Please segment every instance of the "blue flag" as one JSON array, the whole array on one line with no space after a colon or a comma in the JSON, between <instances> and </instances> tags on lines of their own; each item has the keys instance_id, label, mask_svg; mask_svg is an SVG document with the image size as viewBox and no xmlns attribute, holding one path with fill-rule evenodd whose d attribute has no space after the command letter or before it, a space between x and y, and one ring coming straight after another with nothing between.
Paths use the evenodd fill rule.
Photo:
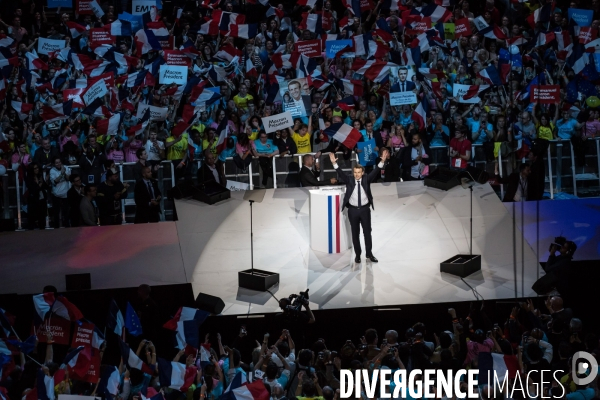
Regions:
<instances>
[{"instance_id":1,"label":"blue flag","mask_svg":"<svg viewBox=\"0 0 600 400\"><path fill-rule=\"evenodd\" d=\"M125 320L125 326L129 333L134 336L138 336L142 334L142 327L139 319L135 311L128 301L127 306Z\"/></svg>"},{"instance_id":2,"label":"blue flag","mask_svg":"<svg viewBox=\"0 0 600 400\"><path fill-rule=\"evenodd\" d=\"M33 335L27 339L23 342L22 342L18 340L8 340L9 343L19 348L22 353L27 354L31 353L34 349L36 344L36 337L37 336Z\"/></svg>"}]
</instances>

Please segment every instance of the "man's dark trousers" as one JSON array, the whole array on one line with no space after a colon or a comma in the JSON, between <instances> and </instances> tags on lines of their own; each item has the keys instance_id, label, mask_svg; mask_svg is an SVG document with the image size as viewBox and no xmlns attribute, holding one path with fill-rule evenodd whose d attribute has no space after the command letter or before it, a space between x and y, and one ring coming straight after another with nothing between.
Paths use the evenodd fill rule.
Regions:
<instances>
[{"instance_id":1,"label":"man's dark trousers","mask_svg":"<svg viewBox=\"0 0 600 400\"><path fill-rule=\"evenodd\" d=\"M360 243L360 229L362 224L362 226L367 256L372 256L371 218L370 204L364 205L360 207L356 207L348 204L348 217L350 222L352 235L352 239L355 253L357 257L360 256L362 251Z\"/></svg>"}]
</instances>

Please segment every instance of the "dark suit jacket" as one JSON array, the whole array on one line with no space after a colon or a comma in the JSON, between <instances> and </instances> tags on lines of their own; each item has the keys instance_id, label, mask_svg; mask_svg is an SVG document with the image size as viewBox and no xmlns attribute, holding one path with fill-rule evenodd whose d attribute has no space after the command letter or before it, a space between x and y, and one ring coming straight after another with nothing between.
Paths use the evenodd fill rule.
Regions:
<instances>
[{"instance_id":1,"label":"dark suit jacket","mask_svg":"<svg viewBox=\"0 0 600 400\"><path fill-rule=\"evenodd\" d=\"M503 202L513 202L514 197L518 189L520 182L520 173L517 171L515 171L506 178L501 179L501 183L507 184L507 186Z\"/></svg>"},{"instance_id":2,"label":"dark suit jacket","mask_svg":"<svg viewBox=\"0 0 600 400\"><path fill-rule=\"evenodd\" d=\"M317 181L318 174L315 176L316 172L310 169L303 165L299 173L299 178L301 183L303 187L320 186L325 186L331 183L327 180L323 181Z\"/></svg>"},{"instance_id":3,"label":"dark suit jacket","mask_svg":"<svg viewBox=\"0 0 600 400\"><path fill-rule=\"evenodd\" d=\"M135 222L138 223L150 222L152 220L158 220L158 216L161 212L160 207L151 205L150 202L152 199L147 186L143 179L141 179L136 182L134 189L134 198L136 205L136 211ZM154 199L162 195L158 186L158 182L153 179L151 180L154 193Z\"/></svg>"},{"instance_id":4,"label":"dark suit jacket","mask_svg":"<svg viewBox=\"0 0 600 400\"><path fill-rule=\"evenodd\" d=\"M356 181L352 175L347 175L339 166L336 170L338 178L338 180L346 185L346 191L343 202L342 207L342 211L349 204L349 200L356 186ZM374 209L373 199L372 194L370 188L370 184L377 179L380 175L380 169L377 163L370 173L363 175L363 178L361 180L361 185L367 196L370 205Z\"/></svg>"},{"instance_id":5,"label":"dark suit jacket","mask_svg":"<svg viewBox=\"0 0 600 400\"><path fill-rule=\"evenodd\" d=\"M209 167L204 162L201 167L198 171L198 182L201 183L216 182L213 174ZM215 163L216 168L219 174L219 184L223 186L227 186L227 180L223 172L223 168L222 163L219 159Z\"/></svg>"},{"instance_id":6,"label":"dark suit jacket","mask_svg":"<svg viewBox=\"0 0 600 400\"><path fill-rule=\"evenodd\" d=\"M402 178L403 180L408 181L413 180L411 173L411 167L417 163L412 160L412 145L407 147L403 148L399 154L401 158ZM428 144L423 141L422 142L425 152L430 157L422 158L421 162L427 166L431 161L431 152Z\"/></svg>"},{"instance_id":7,"label":"dark suit jacket","mask_svg":"<svg viewBox=\"0 0 600 400\"><path fill-rule=\"evenodd\" d=\"M60 157L60 151L54 147L51 147L50 151L47 158L42 146L36 150L36 151L33 157L33 162L37 163L41 167L49 163L49 164L54 165L52 160L56 157Z\"/></svg>"},{"instance_id":8,"label":"dark suit jacket","mask_svg":"<svg viewBox=\"0 0 600 400\"><path fill-rule=\"evenodd\" d=\"M405 83L405 90L403 91L412 91L412 90L416 89L416 85L414 82L410 81L407 80ZM402 84L399 80L398 83L399 91L403 92L402 88Z\"/></svg>"}]
</instances>

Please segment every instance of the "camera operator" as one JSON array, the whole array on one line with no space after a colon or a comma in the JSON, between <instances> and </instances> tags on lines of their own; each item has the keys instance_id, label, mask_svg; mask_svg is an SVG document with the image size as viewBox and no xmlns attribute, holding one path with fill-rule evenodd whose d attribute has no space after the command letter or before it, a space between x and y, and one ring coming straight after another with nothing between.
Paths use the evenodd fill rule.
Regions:
<instances>
[{"instance_id":1,"label":"camera operator","mask_svg":"<svg viewBox=\"0 0 600 400\"><path fill-rule=\"evenodd\" d=\"M563 295L568 296L569 284L569 271L572 258L577 248L576 244L574 242L566 240L566 238L560 236L555 238L554 242L550 246L549 250L550 254L546 263L543 267L544 271L548 274L555 274L557 281L556 289ZM559 255L555 255L558 251Z\"/></svg>"},{"instance_id":2,"label":"camera operator","mask_svg":"<svg viewBox=\"0 0 600 400\"><path fill-rule=\"evenodd\" d=\"M299 296L294 294L279 300L279 307L284 311L276 315L277 318L284 319L297 324L311 324L315 322L315 317L309 307L309 303L308 290L305 292L301 292ZM304 306L305 311L300 310Z\"/></svg>"}]
</instances>

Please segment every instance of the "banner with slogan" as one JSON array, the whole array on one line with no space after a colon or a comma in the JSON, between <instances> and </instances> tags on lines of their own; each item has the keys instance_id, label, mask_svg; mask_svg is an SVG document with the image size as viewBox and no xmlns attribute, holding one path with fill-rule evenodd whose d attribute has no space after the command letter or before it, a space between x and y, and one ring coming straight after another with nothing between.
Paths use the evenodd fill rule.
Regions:
<instances>
[{"instance_id":1,"label":"banner with slogan","mask_svg":"<svg viewBox=\"0 0 600 400\"><path fill-rule=\"evenodd\" d=\"M149 107L150 111L150 121L165 121L168 111L168 107L161 107L151 106L147 104L139 104L138 107L136 116L138 119L142 118L145 112Z\"/></svg>"},{"instance_id":2,"label":"banner with slogan","mask_svg":"<svg viewBox=\"0 0 600 400\"><path fill-rule=\"evenodd\" d=\"M155 0L133 0L132 3L132 14L135 15L141 15L145 13L150 11L151 7L157 5L157 1Z\"/></svg>"},{"instance_id":3,"label":"banner with slogan","mask_svg":"<svg viewBox=\"0 0 600 400\"><path fill-rule=\"evenodd\" d=\"M92 0L77 0L76 3L76 13L82 15L92 15L95 13L94 12L92 8Z\"/></svg>"},{"instance_id":4,"label":"banner with slogan","mask_svg":"<svg viewBox=\"0 0 600 400\"><path fill-rule=\"evenodd\" d=\"M417 104L417 98L416 94L412 91L407 91L405 92L393 92L389 93L390 105L395 106L409 104Z\"/></svg>"},{"instance_id":5,"label":"banner with slogan","mask_svg":"<svg viewBox=\"0 0 600 400\"><path fill-rule=\"evenodd\" d=\"M73 107L80 108L86 107L81 96L85 89L81 88L76 88L74 89L67 89L63 90L63 99L64 101L73 100Z\"/></svg>"},{"instance_id":6,"label":"banner with slogan","mask_svg":"<svg viewBox=\"0 0 600 400\"><path fill-rule=\"evenodd\" d=\"M162 50L173 49L174 49L174 37L175 36L171 35L167 37L161 37L165 39L158 40L159 43L162 49Z\"/></svg>"},{"instance_id":7,"label":"banner with slogan","mask_svg":"<svg viewBox=\"0 0 600 400\"><path fill-rule=\"evenodd\" d=\"M455 100L460 103L464 103L468 104L479 103L481 100L478 95L476 95L470 98L466 99L464 97L468 92L474 88L478 90L479 86L474 85L470 85L454 84L453 87L453 96ZM486 85L482 85L483 89L487 87Z\"/></svg>"},{"instance_id":8,"label":"banner with slogan","mask_svg":"<svg viewBox=\"0 0 600 400\"><path fill-rule=\"evenodd\" d=\"M286 110L286 112L271 116L262 118L263 125L266 133L270 133L279 130L285 129L294 125L293 118L290 112Z\"/></svg>"},{"instance_id":9,"label":"banner with slogan","mask_svg":"<svg viewBox=\"0 0 600 400\"><path fill-rule=\"evenodd\" d=\"M190 58L186 54L179 50L163 50L164 54L163 57L168 65L182 66L191 67L192 63Z\"/></svg>"},{"instance_id":10,"label":"banner with slogan","mask_svg":"<svg viewBox=\"0 0 600 400\"><path fill-rule=\"evenodd\" d=\"M578 26L585 27L590 26L592 22L593 18L594 11L592 10L581 9L569 8L568 11L568 16L569 20L573 20Z\"/></svg>"},{"instance_id":11,"label":"banner with slogan","mask_svg":"<svg viewBox=\"0 0 600 400\"><path fill-rule=\"evenodd\" d=\"M530 85L530 98L532 103L538 102L542 104L554 104L560 101L560 85Z\"/></svg>"},{"instance_id":12,"label":"banner with slogan","mask_svg":"<svg viewBox=\"0 0 600 400\"><path fill-rule=\"evenodd\" d=\"M60 40L50 39L39 37L38 42L38 53L41 54L47 55L51 52L59 51L65 48L65 40Z\"/></svg>"},{"instance_id":13,"label":"banner with slogan","mask_svg":"<svg viewBox=\"0 0 600 400\"><path fill-rule=\"evenodd\" d=\"M307 41L300 41L295 43L295 51L296 51L308 57L317 57L321 55L321 46L322 40L309 40Z\"/></svg>"},{"instance_id":14,"label":"banner with slogan","mask_svg":"<svg viewBox=\"0 0 600 400\"><path fill-rule=\"evenodd\" d=\"M101 98L108 93L108 90L104 81L105 80L99 80L92 85L83 93L82 98L86 105L90 104L97 98Z\"/></svg>"},{"instance_id":15,"label":"banner with slogan","mask_svg":"<svg viewBox=\"0 0 600 400\"><path fill-rule=\"evenodd\" d=\"M111 35L109 31L108 31L103 28L93 28L89 30L89 35L90 43L95 45L110 44L115 43L116 39L115 37Z\"/></svg>"},{"instance_id":16,"label":"banner with slogan","mask_svg":"<svg viewBox=\"0 0 600 400\"><path fill-rule=\"evenodd\" d=\"M345 39L343 40L328 40L325 42L326 52L326 56L329 58L335 58L336 54L341 50L346 47L352 47L354 42L350 39ZM341 57L344 58L344 52Z\"/></svg>"},{"instance_id":17,"label":"banner with slogan","mask_svg":"<svg viewBox=\"0 0 600 400\"><path fill-rule=\"evenodd\" d=\"M91 361L90 366L84 377L79 377L82 381L95 384L100 380L101 376L101 362L100 353L98 349L91 348Z\"/></svg>"},{"instance_id":18,"label":"banner with slogan","mask_svg":"<svg viewBox=\"0 0 600 400\"><path fill-rule=\"evenodd\" d=\"M88 347L92 347L94 330L95 324L87 322L82 322L81 325L76 324L73 334L72 340L71 347L76 348L80 346Z\"/></svg>"},{"instance_id":19,"label":"banner with slogan","mask_svg":"<svg viewBox=\"0 0 600 400\"><path fill-rule=\"evenodd\" d=\"M370 166L375 165L375 162L378 156L378 152L375 150L376 144L374 139L371 139L364 142L357 142L357 146L360 151L359 156L359 164L363 166Z\"/></svg>"},{"instance_id":20,"label":"banner with slogan","mask_svg":"<svg viewBox=\"0 0 600 400\"><path fill-rule=\"evenodd\" d=\"M164 84L168 84L175 83L179 85L182 85L187 83L188 66L184 66L166 65L164 64L160 66L159 79L159 83Z\"/></svg>"},{"instance_id":21,"label":"banner with slogan","mask_svg":"<svg viewBox=\"0 0 600 400\"><path fill-rule=\"evenodd\" d=\"M410 23L411 29L407 29L407 33L411 34L416 35L423 33L430 29L432 25L432 21L430 17L424 17L419 21L415 21Z\"/></svg>"},{"instance_id":22,"label":"banner with slogan","mask_svg":"<svg viewBox=\"0 0 600 400\"><path fill-rule=\"evenodd\" d=\"M361 12L362 12L375 9L375 5L373 1L373 0L359 0L360 2L360 8Z\"/></svg>"},{"instance_id":23,"label":"banner with slogan","mask_svg":"<svg viewBox=\"0 0 600 400\"><path fill-rule=\"evenodd\" d=\"M455 38L459 38L464 36L468 37L472 35L472 31L470 25L469 19L467 18L463 18L455 21Z\"/></svg>"},{"instance_id":24,"label":"banner with slogan","mask_svg":"<svg viewBox=\"0 0 600 400\"><path fill-rule=\"evenodd\" d=\"M47 7L48 9L65 7L68 8L72 8L73 6L72 0L47 0Z\"/></svg>"},{"instance_id":25,"label":"banner with slogan","mask_svg":"<svg viewBox=\"0 0 600 400\"><path fill-rule=\"evenodd\" d=\"M443 24L444 32L444 36L445 40L454 40L455 38L455 24L453 23L445 23Z\"/></svg>"},{"instance_id":26,"label":"banner with slogan","mask_svg":"<svg viewBox=\"0 0 600 400\"><path fill-rule=\"evenodd\" d=\"M593 29L592 27L581 27L579 33L579 43L584 44L585 44L589 43L593 41L597 38L597 29Z\"/></svg>"},{"instance_id":27,"label":"banner with slogan","mask_svg":"<svg viewBox=\"0 0 600 400\"><path fill-rule=\"evenodd\" d=\"M47 343L47 332L51 332L53 340L56 344L63 345L70 345L70 338L71 322L63 318L54 315L50 318L46 320L35 330L32 325L32 334L36 335L40 343Z\"/></svg>"}]
</instances>

